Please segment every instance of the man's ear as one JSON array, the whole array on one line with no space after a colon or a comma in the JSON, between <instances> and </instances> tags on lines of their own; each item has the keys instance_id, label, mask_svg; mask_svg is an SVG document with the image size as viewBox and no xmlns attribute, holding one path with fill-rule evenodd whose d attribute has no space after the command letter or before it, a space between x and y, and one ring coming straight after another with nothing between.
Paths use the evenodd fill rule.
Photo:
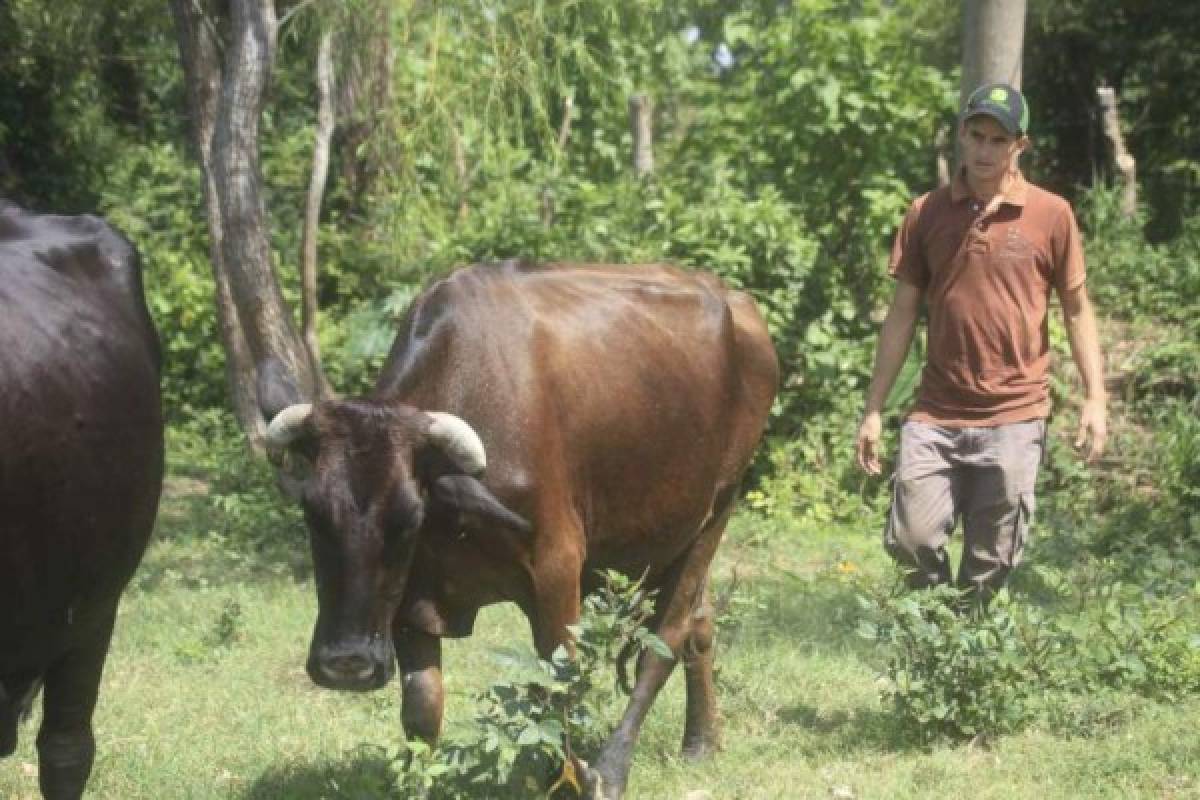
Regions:
<instances>
[{"instance_id":1,"label":"man's ear","mask_svg":"<svg viewBox=\"0 0 1200 800\"><path fill-rule=\"evenodd\" d=\"M430 492L435 502L461 514L476 516L488 522L525 534L532 533L532 525L525 519L506 507L479 481L473 477L461 474L448 474L435 479Z\"/></svg>"}]
</instances>

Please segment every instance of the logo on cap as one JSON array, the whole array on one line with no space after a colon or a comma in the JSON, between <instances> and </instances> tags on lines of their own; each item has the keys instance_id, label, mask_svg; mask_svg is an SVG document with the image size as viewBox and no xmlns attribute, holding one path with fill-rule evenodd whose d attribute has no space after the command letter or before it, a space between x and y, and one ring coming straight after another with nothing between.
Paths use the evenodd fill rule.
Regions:
<instances>
[{"instance_id":1,"label":"logo on cap","mask_svg":"<svg viewBox=\"0 0 1200 800\"><path fill-rule=\"evenodd\" d=\"M1007 90L1002 87L995 87L990 91L989 98L994 102L1007 105L1009 96Z\"/></svg>"}]
</instances>

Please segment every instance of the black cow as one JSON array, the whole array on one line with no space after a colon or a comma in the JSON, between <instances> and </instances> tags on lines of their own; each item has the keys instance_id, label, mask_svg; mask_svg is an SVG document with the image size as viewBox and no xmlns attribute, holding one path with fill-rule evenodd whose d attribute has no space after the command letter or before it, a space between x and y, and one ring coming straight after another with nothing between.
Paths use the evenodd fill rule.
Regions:
<instances>
[{"instance_id":1,"label":"black cow","mask_svg":"<svg viewBox=\"0 0 1200 800\"><path fill-rule=\"evenodd\" d=\"M10 755L16 747L18 718L27 711L39 687L44 690L43 719L37 740L42 793L51 800L80 797L90 771L95 749L91 721L120 595L142 556L155 519L163 473L163 429L160 410L158 338L144 304L138 255L128 242L98 217L39 216L0 200L0 756Z\"/></svg>"}]
</instances>

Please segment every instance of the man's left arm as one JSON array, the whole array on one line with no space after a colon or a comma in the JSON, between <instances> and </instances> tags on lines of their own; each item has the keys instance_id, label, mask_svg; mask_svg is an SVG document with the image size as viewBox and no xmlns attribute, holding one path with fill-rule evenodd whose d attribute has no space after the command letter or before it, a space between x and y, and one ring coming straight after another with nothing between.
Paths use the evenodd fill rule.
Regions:
<instances>
[{"instance_id":1,"label":"man's left arm","mask_svg":"<svg viewBox=\"0 0 1200 800\"><path fill-rule=\"evenodd\" d=\"M1076 288L1060 291L1060 298L1073 358L1082 379L1084 390L1084 399L1080 414L1079 428L1075 444L1076 448L1087 446L1086 460L1095 461L1103 451L1107 437L1107 400L1096 318L1085 285L1081 283Z\"/></svg>"}]
</instances>

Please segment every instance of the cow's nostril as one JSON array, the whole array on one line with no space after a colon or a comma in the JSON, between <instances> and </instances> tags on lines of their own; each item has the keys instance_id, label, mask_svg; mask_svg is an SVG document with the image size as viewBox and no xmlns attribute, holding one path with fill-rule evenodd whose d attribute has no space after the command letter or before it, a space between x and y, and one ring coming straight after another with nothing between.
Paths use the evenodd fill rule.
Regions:
<instances>
[{"instance_id":1,"label":"cow's nostril","mask_svg":"<svg viewBox=\"0 0 1200 800\"><path fill-rule=\"evenodd\" d=\"M330 677L344 679L356 679L361 680L371 677L374 672L374 666L370 658L359 654L343 654L322 659L322 668Z\"/></svg>"}]
</instances>

